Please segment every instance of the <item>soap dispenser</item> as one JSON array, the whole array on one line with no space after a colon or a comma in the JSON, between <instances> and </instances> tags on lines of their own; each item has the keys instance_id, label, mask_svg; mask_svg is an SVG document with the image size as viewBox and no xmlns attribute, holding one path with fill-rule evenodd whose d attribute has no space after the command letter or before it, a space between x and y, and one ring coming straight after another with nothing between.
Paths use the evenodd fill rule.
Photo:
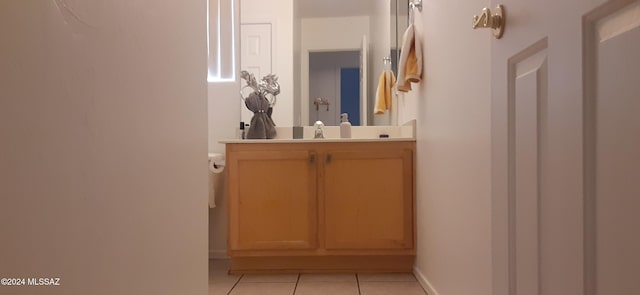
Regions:
<instances>
[{"instance_id":1,"label":"soap dispenser","mask_svg":"<svg viewBox=\"0 0 640 295\"><path fill-rule=\"evenodd\" d=\"M342 113L341 116L340 133L340 137L343 138L351 138L351 124L348 120L348 114L346 113Z\"/></svg>"}]
</instances>

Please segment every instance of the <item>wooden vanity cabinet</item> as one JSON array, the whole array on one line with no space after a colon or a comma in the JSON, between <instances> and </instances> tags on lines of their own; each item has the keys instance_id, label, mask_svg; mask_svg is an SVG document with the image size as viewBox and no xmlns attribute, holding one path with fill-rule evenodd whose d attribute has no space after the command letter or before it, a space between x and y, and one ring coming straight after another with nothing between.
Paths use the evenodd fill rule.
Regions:
<instances>
[{"instance_id":1,"label":"wooden vanity cabinet","mask_svg":"<svg viewBox=\"0 0 640 295\"><path fill-rule=\"evenodd\" d=\"M410 271L415 253L414 214L414 141L387 141L355 142L338 142L264 143L227 143L227 154L229 217L228 253L231 258L231 271L236 273L278 271Z\"/></svg>"},{"instance_id":2,"label":"wooden vanity cabinet","mask_svg":"<svg viewBox=\"0 0 640 295\"><path fill-rule=\"evenodd\" d=\"M315 249L317 245L317 170L313 152L302 150L272 150L266 149L262 151L228 151L229 183L229 249L233 251L254 250L278 250Z\"/></svg>"},{"instance_id":3,"label":"wooden vanity cabinet","mask_svg":"<svg viewBox=\"0 0 640 295\"><path fill-rule=\"evenodd\" d=\"M323 185L323 207L324 248L328 250L400 250L413 248L413 152L409 149L398 149L391 147L386 149L377 149L360 151L352 150L328 150L325 157Z\"/></svg>"}]
</instances>

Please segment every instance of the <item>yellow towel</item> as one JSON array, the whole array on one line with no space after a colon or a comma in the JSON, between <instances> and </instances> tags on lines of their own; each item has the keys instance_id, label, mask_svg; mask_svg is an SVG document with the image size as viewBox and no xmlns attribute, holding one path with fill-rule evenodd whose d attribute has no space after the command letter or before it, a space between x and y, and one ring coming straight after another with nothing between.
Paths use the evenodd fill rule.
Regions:
<instances>
[{"instance_id":1,"label":"yellow towel","mask_svg":"<svg viewBox=\"0 0 640 295\"><path fill-rule=\"evenodd\" d=\"M411 90L411 83L420 83L422 76L422 50L421 43L416 35L414 26L410 25L405 32L403 36L403 43L401 55L398 63L399 67L398 72L399 72L398 81L398 91L407 92Z\"/></svg>"},{"instance_id":2,"label":"yellow towel","mask_svg":"<svg viewBox=\"0 0 640 295\"><path fill-rule=\"evenodd\" d=\"M391 72L383 71L380 76L376 93L376 101L374 113L377 114L384 114L384 112L392 107L392 92L391 90L394 86L396 82L395 75Z\"/></svg>"}]
</instances>

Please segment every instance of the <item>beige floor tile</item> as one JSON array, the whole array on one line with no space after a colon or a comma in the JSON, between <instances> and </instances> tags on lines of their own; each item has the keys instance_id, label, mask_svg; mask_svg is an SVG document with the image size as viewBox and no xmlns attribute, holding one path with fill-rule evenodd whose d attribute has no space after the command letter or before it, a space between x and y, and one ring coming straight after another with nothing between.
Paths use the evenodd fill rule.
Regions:
<instances>
[{"instance_id":1,"label":"beige floor tile","mask_svg":"<svg viewBox=\"0 0 640 295\"><path fill-rule=\"evenodd\" d=\"M361 295L426 295L426 292L422 288L418 282L361 282L359 283Z\"/></svg>"},{"instance_id":2,"label":"beige floor tile","mask_svg":"<svg viewBox=\"0 0 640 295\"><path fill-rule=\"evenodd\" d=\"M356 282L355 274L301 274L300 278L300 282Z\"/></svg>"},{"instance_id":3,"label":"beige floor tile","mask_svg":"<svg viewBox=\"0 0 640 295\"><path fill-rule=\"evenodd\" d=\"M308 281L304 282L299 282L296 288L295 295L359 295L358 286L355 280L352 282L312 282Z\"/></svg>"},{"instance_id":4,"label":"beige floor tile","mask_svg":"<svg viewBox=\"0 0 640 295\"><path fill-rule=\"evenodd\" d=\"M229 295L293 295L296 284L294 283L238 283L233 289Z\"/></svg>"},{"instance_id":5,"label":"beige floor tile","mask_svg":"<svg viewBox=\"0 0 640 295\"><path fill-rule=\"evenodd\" d=\"M358 280L361 282L412 282L417 281L412 273L363 273L358 275Z\"/></svg>"},{"instance_id":6,"label":"beige floor tile","mask_svg":"<svg viewBox=\"0 0 640 295\"><path fill-rule=\"evenodd\" d=\"M209 285L209 295L227 295L235 285L235 282L210 282Z\"/></svg>"},{"instance_id":7,"label":"beige floor tile","mask_svg":"<svg viewBox=\"0 0 640 295\"><path fill-rule=\"evenodd\" d=\"M219 280L220 279L234 279L236 280L241 276L237 275L228 275L229 266L230 262L228 259L209 259L209 276L210 280L214 277Z\"/></svg>"},{"instance_id":8,"label":"beige floor tile","mask_svg":"<svg viewBox=\"0 0 640 295\"><path fill-rule=\"evenodd\" d=\"M277 283L275 282L282 283L296 283L298 279L298 274L245 274L241 279L240 283Z\"/></svg>"},{"instance_id":9,"label":"beige floor tile","mask_svg":"<svg viewBox=\"0 0 640 295\"><path fill-rule=\"evenodd\" d=\"M214 270L209 272L209 282L224 282L231 281L236 282L240 279L241 275L229 275L226 270Z\"/></svg>"},{"instance_id":10,"label":"beige floor tile","mask_svg":"<svg viewBox=\"0 0 640 295\"><path fill-rule=\"evenodd\" d=\"M215 271L210 271L209 276L209 295L226 295L233 287L237 283L241 276L235 275L229 275L223 270L213 270Z\"/></svg>"}]
</instances>

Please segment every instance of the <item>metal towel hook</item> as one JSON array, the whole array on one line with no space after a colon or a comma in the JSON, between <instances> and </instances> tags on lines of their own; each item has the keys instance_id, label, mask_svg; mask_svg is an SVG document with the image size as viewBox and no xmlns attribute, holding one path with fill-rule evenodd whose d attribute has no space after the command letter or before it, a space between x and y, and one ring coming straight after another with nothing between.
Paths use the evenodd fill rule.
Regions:
<instances>
[{"instance_id":1,"label":"metal towel hook","mask_svg":"<svg viewBox=\"0 0 640 295\"><path fill-rule=\"evenodd\" d=\"M473 29L482 28L491 28L496 39L500 39L504 33L505 19L504 8L501 4L496 7L496 12L492 16L490 9L485 7L483 10L482 14L473 16Z\"/></svg>"},{"instance_id":2,"label":"metal towel hook","mask_svg":"<svg viewBox=\"0 0 640 295\"><path fill-rule=\"evenodd\" d=\"M419 11L422 12L422 0L414 0L409 3L409 7L412 9L418 8Z\"/></svg>"}]
</instances>

